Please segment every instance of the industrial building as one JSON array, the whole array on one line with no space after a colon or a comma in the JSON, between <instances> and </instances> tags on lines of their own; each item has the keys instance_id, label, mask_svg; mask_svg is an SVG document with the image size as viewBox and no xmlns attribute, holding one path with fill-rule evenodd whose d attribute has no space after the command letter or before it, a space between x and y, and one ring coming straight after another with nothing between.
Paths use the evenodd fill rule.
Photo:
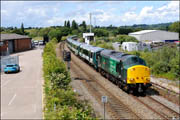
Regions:
<instances>
[{"instance_id":1,"label":"industrial building","mask_svg":"<svg viewBox=\"0 0 180 120\"><path fill-rule=\"evenodd\" d=\"M27 36L23 35L15 34L1 34L0 45L0 49L1 55L5 55L10 54L15 52L19 52L31 49L32 47L31 42L31 38Z\"/></svg>"},{"instance_id":2,"label":"industrial building","mask_svg":"<svg viewBox=\"0 0 180 120\"><path fill-rule=\"evenodd\" d=\"M143 30L141 31L130 33L127 35L134 37L139 41L144 42L171 42L178 41L179 39L179 33L166 31L158 30Z\"/></svg>"}]
</instances>

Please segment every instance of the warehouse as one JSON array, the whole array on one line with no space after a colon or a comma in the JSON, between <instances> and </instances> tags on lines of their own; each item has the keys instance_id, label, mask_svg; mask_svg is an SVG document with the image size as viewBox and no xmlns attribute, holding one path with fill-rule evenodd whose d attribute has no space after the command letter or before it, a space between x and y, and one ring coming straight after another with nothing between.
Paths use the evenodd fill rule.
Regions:
<instances>
[{"instance_id":1,"label":"warehouse","mask_svg":"<svg viewBox=\"0 0 180 120\"><path fill-rule=\"evenodd\" d=\"M0 45L0 49L1 55L5 55L10 54L15 52L19 52L31 49L32 48L31 45L31 38L27 36L23 35L13 34L1 34Z\"/></svg>"},{"instance_id":2,"label":"warehouse","mask_svg":"<svg viewBox=\"0 0 180 120\"><path fill-rule=\"evenodd\" d=\"M179 39L179 34L175 32L164 31L160 30L143 30L141 31L130 33L127 35L135 37L138 41L145 42L171 42L178 41Z\"/></svg>"}]
</instances>

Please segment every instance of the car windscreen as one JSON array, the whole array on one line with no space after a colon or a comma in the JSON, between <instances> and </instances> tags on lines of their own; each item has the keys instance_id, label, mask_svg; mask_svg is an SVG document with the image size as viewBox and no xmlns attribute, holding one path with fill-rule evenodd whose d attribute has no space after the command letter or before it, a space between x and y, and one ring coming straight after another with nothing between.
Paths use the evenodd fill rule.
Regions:
<instances>
[{"instance_id":1,"label":"car windscreen","mask_svg":"<svg viewBox=\"0 0 180 120\"><path fill-rule=\"evenodd\" d=\"M8 67L13 67L15 65L5 65Z\"/></svg>"}]
</instances>

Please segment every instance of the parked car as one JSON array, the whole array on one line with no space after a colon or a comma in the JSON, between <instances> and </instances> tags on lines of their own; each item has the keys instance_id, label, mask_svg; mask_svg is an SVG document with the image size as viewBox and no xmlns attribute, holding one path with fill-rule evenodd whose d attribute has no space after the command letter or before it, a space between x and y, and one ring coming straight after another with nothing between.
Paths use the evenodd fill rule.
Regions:
<instances>
[{"instance_id":1,"label":"parked car","mask_svg":"<svg viewBox=\"0 0 180 120\"><path fill-rule=\"evenodd\" d=\"M39 43L36 39L34 42L35 45L38 45Z\"/></svg>"},{"instance_id":2,"label":"parked car","mask_svg":"<svg viewBox=\"0 0 180 120\"><path fill-rule=\"evenodd\" d=\"M40 40L39 43L39 45L44 45L44 41L42 40Z\"/></svg>"},{"instance_id":3,"label":"parked car","mask_svg":"<svg viewBox=\"0 0 180 120\"><path fill-rule=\"evenodd\" d=\"M4 73L17 72L21 71L20 70L20 66L17 64L7 64L5 68L4 69Z\"/></svg>"}]
</instances>

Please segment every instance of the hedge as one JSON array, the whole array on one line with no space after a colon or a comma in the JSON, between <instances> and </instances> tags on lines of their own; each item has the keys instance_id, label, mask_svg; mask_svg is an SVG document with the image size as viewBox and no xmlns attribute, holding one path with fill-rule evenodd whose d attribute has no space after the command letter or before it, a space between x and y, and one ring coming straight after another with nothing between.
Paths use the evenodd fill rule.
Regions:
<instances>
[{"instance_id":1,"label":"hedge","mask_svg":"<svg viewBox=\"0 0 180 120\"><path fill-rule=\"evenodd\" d=\"M43 56L43 63L44 81L45 79L44 88L45 97L44 100L44 118L47 119L59 119L63 120L80 119L78 120L85 119L94 119L92 116L92 110L88 103L84 101L77 100L77 94L73 92L73 91L69 84L71 82L70 75L66 68L66 66L64 62L59 60L56 56L56 52L55 51L56 47L57 39L54 39L47 43L44 49Z\"/></svg>"}]
</instances>

